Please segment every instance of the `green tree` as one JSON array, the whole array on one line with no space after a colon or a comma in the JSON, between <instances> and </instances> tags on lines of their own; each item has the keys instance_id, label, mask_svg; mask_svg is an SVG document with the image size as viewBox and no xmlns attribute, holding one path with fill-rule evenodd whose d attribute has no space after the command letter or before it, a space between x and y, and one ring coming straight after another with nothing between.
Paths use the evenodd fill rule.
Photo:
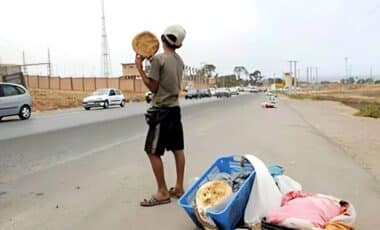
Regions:
<instances>
[{"instance_id":1,"label":"green tree","mask_svg":"<svg viewBox=\"0 0 380 230\"><path fill-rule=\"evenodd\" d=\"M275 83L274 78L268 78L268 82L270 85L274 83L274 81Z\"/></svg>"},{"instance_id":2,"label":"green tree","mask_svg":"<svg viewBox=\"0 0 380 230\"><path fill-rule=\"evenodd\" d=\"M232 87L237 86L238 82L235 75L223 75L225 76L221 76L217 78L217 86L220 87Z\"/></svg>"},{"instance_id":3,"label":"green tree","mask_svg":"<svg viewBox=\"0 0 380 230\"><path fill-rule=\"evenodd\" d=\"M283 79L279 78L275 78L274 81L276 83L284 83Z\"/></svg>"},{"instance_id":4,"label":"green tree","mask_svg":"<svg viewBox=\"0 0 380 230\"><path fill-rule=\"evenodd\" d=\"M359 79L355 82L358 84L362 84L366 83L365 79Z\"/></svg>"},{"instance_id":5,"label":"green tree","mask_svg":"<svg viewBox=\"0 0 380 230\"><path fill-rule=\"evenodd\" d=\"M354 84L355 82L355 81L354 77L351 77L347 78L347 82L346 80L347 84Z\"/></svg>"},{"instance_id":6,"label":"green tree","mask_svg":"<svg viewBox=\"0 0 380 230\"><path fill-rule=\"evenodd\" d=\"M258 82L262 80L263 76L262 76L260 71L259 70L255 70L254 72L249 74L249 77L251 81L253 84L257 84Z\"/></svg>"},{"instance_id":7,"label":"green tree","mask_svg":"<svg viewBox=\"0 0 380 230\"><path fill-rule=\"evenodd\" d=\"M372 78L368 78L364 81L369 84L373 84L374 83L374 79Z\"/></svg>"},{"instance_id":8,"label":"green tree","mask_svg":"<svg viewBox=\"0 0 380 230\"><path fill-rule=\"evenodd\" d=\"M237 79L238 80L242 79L241 78L242 73L243 74L245 75L249 75L249 73L245 67L243 66L235 66L233 70L233 72L234 72Z\"/></svg>"},{"instance_id":9,"label":"green tree","mask_svg":"<svg viewBox=\"0 0 380 230\"><path fill-rule=\"evenodd\" d=\"M216 66L212 64L207 64L203 65L202 69L202 73L208 77L208 78L212 77L212 75L215 71L216 70Z\"/></svg>"}]
</instances>

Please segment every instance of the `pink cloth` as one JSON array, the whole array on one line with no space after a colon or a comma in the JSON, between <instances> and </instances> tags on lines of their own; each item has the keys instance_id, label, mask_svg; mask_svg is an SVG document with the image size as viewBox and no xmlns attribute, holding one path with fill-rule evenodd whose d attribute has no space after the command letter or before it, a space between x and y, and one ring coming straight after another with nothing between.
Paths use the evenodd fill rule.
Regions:
<instances>
[{"instance_id":1,"label":"pink cloth","mask_svg":"<svg viewBox=\"0 0 380 230\"><path fill-rule=\"evenodd\" d=\"M339 203L325 197L299 192L290 192L284 197L282 207L273 210L269 213L267 217L267 222L275 224L280 224L289 218L293 218L305 220L309 221L316 227L323 228L326 223L331 219L339 215L340 213L340 207Z\"/></svg>"}]
</instances>

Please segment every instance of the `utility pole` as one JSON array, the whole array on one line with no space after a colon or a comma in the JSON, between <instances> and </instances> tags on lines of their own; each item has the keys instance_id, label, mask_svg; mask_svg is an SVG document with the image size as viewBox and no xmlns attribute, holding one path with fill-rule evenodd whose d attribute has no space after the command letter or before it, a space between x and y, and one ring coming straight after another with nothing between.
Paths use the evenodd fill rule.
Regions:
<instances>
[{"instance_id":1,"label":"utility pole","mask_svg":"<svg viewBox=\"0 0 380 230\"><path fill-rule=\"evenodd\" d=\"M350 64L349 67L349 77L352 77L352 64Z\"/></svg>"},{"instance_id":2,"label":"utility pole","mask_svg":"<svg viewBox=\"0 0 380 230\"><path fill-rule=\"evenodd\" d=\"M301 73L301 69L297 69L297 75L300 80ZM296 86L297 88L298 83L298 81Z\"/></svg>"},{"instance_id":3,"label":"utility pole","mask_svg":"<svg viewBox=\"0 0 380 230\"><path fill-rule=\"evenodd\" d=\"M294 60L290 60L288 61L290 65L290 76L294 78L294 86L298 85L297 84L297 62L299 61ZM293 84L293 83L292 81L290 88L290 90L292 90ZM293 63L294 65L294 73L293 70Z\"/></svg>"},{"instance_id":4,"label":"utility pole","mask_svg":"<svg viewBox=\"0 0 380 230\"><path fill-rule=\"evenodd\" d=\"M289 72L291 76L292 74L292 62L294 62L290 60L288 61L290 65L290 69Z\"/></svg>"},{"instance_id":5,"label":"utility pole","mask_svg":"<svg viewBox=\"0 0 380 230\"><path fill-rule=\"evenodd\" d=\"M348 57L343 58L345 59L345 77L347 80L348 76Z\"/></svg>"},{"instance_id":6,"label":"utility pole","mask_svg":"<svg viewBox=\"0 0 380 230\"><path fill-rule=\"evenodd\" d=\"M316 82L318 85L318 69L320 68L316 67L315 66L316 78Z\"/></svg>"},{"instance_id":7,"label":"utility pole","mask_svg":"<svg viewBox=\"0 0 380 230\"><path fill-rule=\"evenodd\" d=\"M370 70L370 77L372 80L373 74L373 69L371 65Z\"/></svg>"},{"instance_id":8,"label":"utility pole","mask_svg":"<svg viewBox=\"0 0 380 230\"><path fill-rule=\"evenodd\" d=\"M297 73L297 62L299 61L293 61L294 63L294 87L297 87L297 76L298 78Z\"/></svg>"},{"instance_id":9,"label":"utility pole","mask_svg":"<svg viewBox=\"0 0 380 230\"><path fill-rule=\"evenodd\" d=\"M23 60L23 71L25 75L29 74L27 72L26 60L25 57L25 53L23 50L22 54Z\"/></svg>"},{"instance_id":10,"label":"utility pole","mask_svg":"<svg viewBox=\"0 0 380 230\"><path fill-rule=\"evenodd\" d=\"M50 58L50 50L48 47L48 76L51 77L52 73L51 56ZM50 81L49 82L50 84Z\"/></svg>"},{"instance_id":11,"label":"utility pole","mask_svg":"<svg viewBox=\"0 0 380 230\"><path fill-rule=\"evenodd\" d=\"M310 79L310 83L313 84L313 67L309 67L309 71L310 75L309 74Z\"/></svg>"}]
</instances>

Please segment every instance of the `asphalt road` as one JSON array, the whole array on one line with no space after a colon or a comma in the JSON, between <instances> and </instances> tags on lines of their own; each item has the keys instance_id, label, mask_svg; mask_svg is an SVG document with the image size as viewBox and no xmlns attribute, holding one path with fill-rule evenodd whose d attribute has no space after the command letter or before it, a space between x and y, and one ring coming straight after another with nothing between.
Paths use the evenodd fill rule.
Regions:
<instances>
[{"instance_id":1,"label":"asphalt road","mask_svg":"<svg viewBox=\"0 0 380 230\"><path fill-rule=\"evenodd\" d=\"M17 116L7 117L3 118L0 122L0 140L8 139L40 133L54 131L60 129L65 129L86 124L96 123L118 119L129 117L143 113L149 105L146 103L128 103L125 108L121 108L118 106L111 106L109 109L105 110L101 108L93 108L89 111L86 111L82 108L66 109L40 113L33 113L30 120L20 121ZM202 103L206 103L215 100L215 98L205 98L201 100L187 100L181 99L180 102L184 107Z\"/></svg>"},{"instance_id":2,"label":"asphalt road","mask_svg":"<svg viewBox=\"0 0 380 230\"><path fill-rule=\"evenodd\" d=\"M131 104L125 109L118 108L107 110L87 111L75 110L36 114L32 120L19 122L9 121L0 123L0 229L157 229L195 229L193 224L174 200L170 205L151 208L139 208L139 201L150 196L156 188L150 167L143 150L146 127L142 113L147 106L143 104ZM255 94L220 100L212 99L199 102L187 102L183 109L183 121L185 133L185 153L187 157L186 182L199 175L219 156L229 154L255 154L267 163L276 163L284 166L287 174L299 181L303 186L305 191L333 194L353 202L358 213L357 224L358 229L377 229L380 210L380 191L378 182L345 153L341 147L320 132L297 113L295 108L279 101L279 109L262 109L259 104L264 100L263 95ZM175 169L172 155L168 152L164 159L168 185L173 185L175 181Z\"/></svg>"}]
</instances>

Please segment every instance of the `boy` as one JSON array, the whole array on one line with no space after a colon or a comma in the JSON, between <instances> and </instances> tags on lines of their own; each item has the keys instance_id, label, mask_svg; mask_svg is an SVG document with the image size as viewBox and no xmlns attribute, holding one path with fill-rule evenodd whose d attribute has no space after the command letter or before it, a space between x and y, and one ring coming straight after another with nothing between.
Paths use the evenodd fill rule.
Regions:
<instances>
[{"instance_id":1,"label":"boy","mask_svg":"<svg viewBox=\"0 0 380 230\"><path fill-rule=\"evenodd\" d=\"M170 203L172 196L179 198L184 192L184 172L185 164L184 147L183 132L181 120L181 113L178 99L180 92L181 80L183 72L184 66L182 59L175 51L181 47L186 34L185 30L180 25L174 25L168 27L161 36L164 52L153 57L151 61L151 68L148 76L144 73L142 63L144 59L140 56L136 55L135 63L144 83L150 91L154 93L152 105L159 113L164 114L162 119L154 124L149 124L148 132L145 144L145 149L151 164L157 183L157 191L151 198L143 200L140 205L146 207ZM163 163L161 157L166 150L172 151L175 157L177 178L175 187L168 190L165 180Z\"/></svg>"}]
</instances>

